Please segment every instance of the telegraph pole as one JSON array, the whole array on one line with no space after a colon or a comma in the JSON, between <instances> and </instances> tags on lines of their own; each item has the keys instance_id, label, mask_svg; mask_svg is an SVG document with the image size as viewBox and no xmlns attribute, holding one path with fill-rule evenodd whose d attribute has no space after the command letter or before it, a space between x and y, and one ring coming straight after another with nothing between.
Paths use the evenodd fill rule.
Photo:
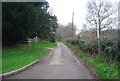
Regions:
<instances>
[{"instance_id":1,"label":"telegraph pole","mask_svg":"<svg viewBox=\"0 0 120 81\"><path fill-rule=\"evenodd\" d=\"M72 14L72 36L74 36L73 30L74 20L74 11Z\"/></svg>"}]
</instances>

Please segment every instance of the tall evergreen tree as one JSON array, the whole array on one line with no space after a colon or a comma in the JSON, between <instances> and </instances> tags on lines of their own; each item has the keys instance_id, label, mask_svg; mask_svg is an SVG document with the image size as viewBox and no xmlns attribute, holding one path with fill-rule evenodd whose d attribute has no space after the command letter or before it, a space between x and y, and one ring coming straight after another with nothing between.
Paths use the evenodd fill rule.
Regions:
<instances>
[{"instance_id":1,"label":"tall evergreen tree","mask_svg":"<svg viewBox=\"0 0 120 81\"><path fill-rule=\"evenodd\" d=\"M49 8L49 4L46 2L27 2L29 3L23 2L4 2L2 5L3 10L2 13L3 14L2 19L3 27L2 25L3 37L2 35L3 39L3 45L15 45L19 42L23 40L25 38L29 36L31 36L35 34L36 33L38 33L38 37L39 37L45 40L46 39L51 39L49 38L54 36L50 33L56 31L54 30L57 26L57 20L55 16L51 16L47 10Z\"/></svg>"}]
</instances>

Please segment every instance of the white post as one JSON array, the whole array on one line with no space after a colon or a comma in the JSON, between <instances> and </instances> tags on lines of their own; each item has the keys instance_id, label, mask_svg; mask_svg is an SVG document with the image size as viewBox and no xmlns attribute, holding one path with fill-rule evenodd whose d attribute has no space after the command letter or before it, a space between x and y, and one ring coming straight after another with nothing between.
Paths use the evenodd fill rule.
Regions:
<instances>
[{"instance_id":1,"label":"white post","mask_svg":"<svg viewBox=\"0 0 120 81\"><path fill-rule=\"evenodd\" d=\"M27 43L29 46L29 38L28 36Z\"/></svg>"}]
</instances>

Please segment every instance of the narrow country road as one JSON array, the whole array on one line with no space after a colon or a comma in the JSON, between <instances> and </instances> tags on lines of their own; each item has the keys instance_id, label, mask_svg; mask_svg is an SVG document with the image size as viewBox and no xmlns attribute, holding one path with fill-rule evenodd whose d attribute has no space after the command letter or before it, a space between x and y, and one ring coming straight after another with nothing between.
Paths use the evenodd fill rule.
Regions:
<instances>
[{"instance_id":1,"label":"narrow country road","mask_svg":"<svg viewBox=\"0 0 120 81\"><path fill-rule=\"evenodd\" d=\"M30 69L17 74L10 77L7 79L95 79L95 78L86 68L81 61L80 62L77 58L71 51L67 46L61 43L58 43L57 47L54 50L51 54L44 58L45 59L35 65L34 67Z\"/></svg>"}]
</instances>

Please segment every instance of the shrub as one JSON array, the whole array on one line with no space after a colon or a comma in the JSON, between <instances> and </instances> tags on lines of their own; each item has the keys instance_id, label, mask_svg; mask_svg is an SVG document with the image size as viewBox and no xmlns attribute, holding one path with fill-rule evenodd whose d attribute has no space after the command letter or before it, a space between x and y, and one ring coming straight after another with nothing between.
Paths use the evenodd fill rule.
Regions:
<instances>
[{"instance_id":1,"label":"shrub","mask_svg":"<svg viewBox=\"0 0 120 81\"><path fill-rule=\"evenodd\" d=\"M82 40L79 36L77 40L67 40L67 42L71 43L73 45L77 45L81 51L82 50L84 52L93 55L91 54L96 54L97 56L98 52L98 39L100 43L100 55L104 56L107 60L108 59L117 60L118 57L120 57L120 40L116 39L112 39L104 38L97 39L93 41L90 43L89 43L84 40Z\"/></svg>"},{"instance_id":2,"label":"shrub","mask_svg":"<svg viewBox=\"0 0 120 81\"><path fill-rule=\"evenodd\" d=\"M119 40L116 39L111 39L103 38L101 39L100 40L100 44L101 54L107 58L113 59L117 59L115 58L118 57L118 53L117 55L118 51L117 41Z\"/></svg>"},{"instance_id":3,"label":"shrub","mask_svg":"<svg viewBox=\"0 0 120 81\"><path fill-rule=\"evenodd\" d=\"M77 43L80 49L83 49L84 47L85 41L83 40L79 40L81 39L77 40Z\"/></svg>"},{"instance_id":4,"label":"shrub","mask_svg":"<svg viewBox=\"0 0 120 81\"><path fill-rule=\"evenodd\" d=\"M76 38L68 38L64 39L64 42L67 42L73 45L77 45L78 44Z\"/></svg>"}]
</instances>

